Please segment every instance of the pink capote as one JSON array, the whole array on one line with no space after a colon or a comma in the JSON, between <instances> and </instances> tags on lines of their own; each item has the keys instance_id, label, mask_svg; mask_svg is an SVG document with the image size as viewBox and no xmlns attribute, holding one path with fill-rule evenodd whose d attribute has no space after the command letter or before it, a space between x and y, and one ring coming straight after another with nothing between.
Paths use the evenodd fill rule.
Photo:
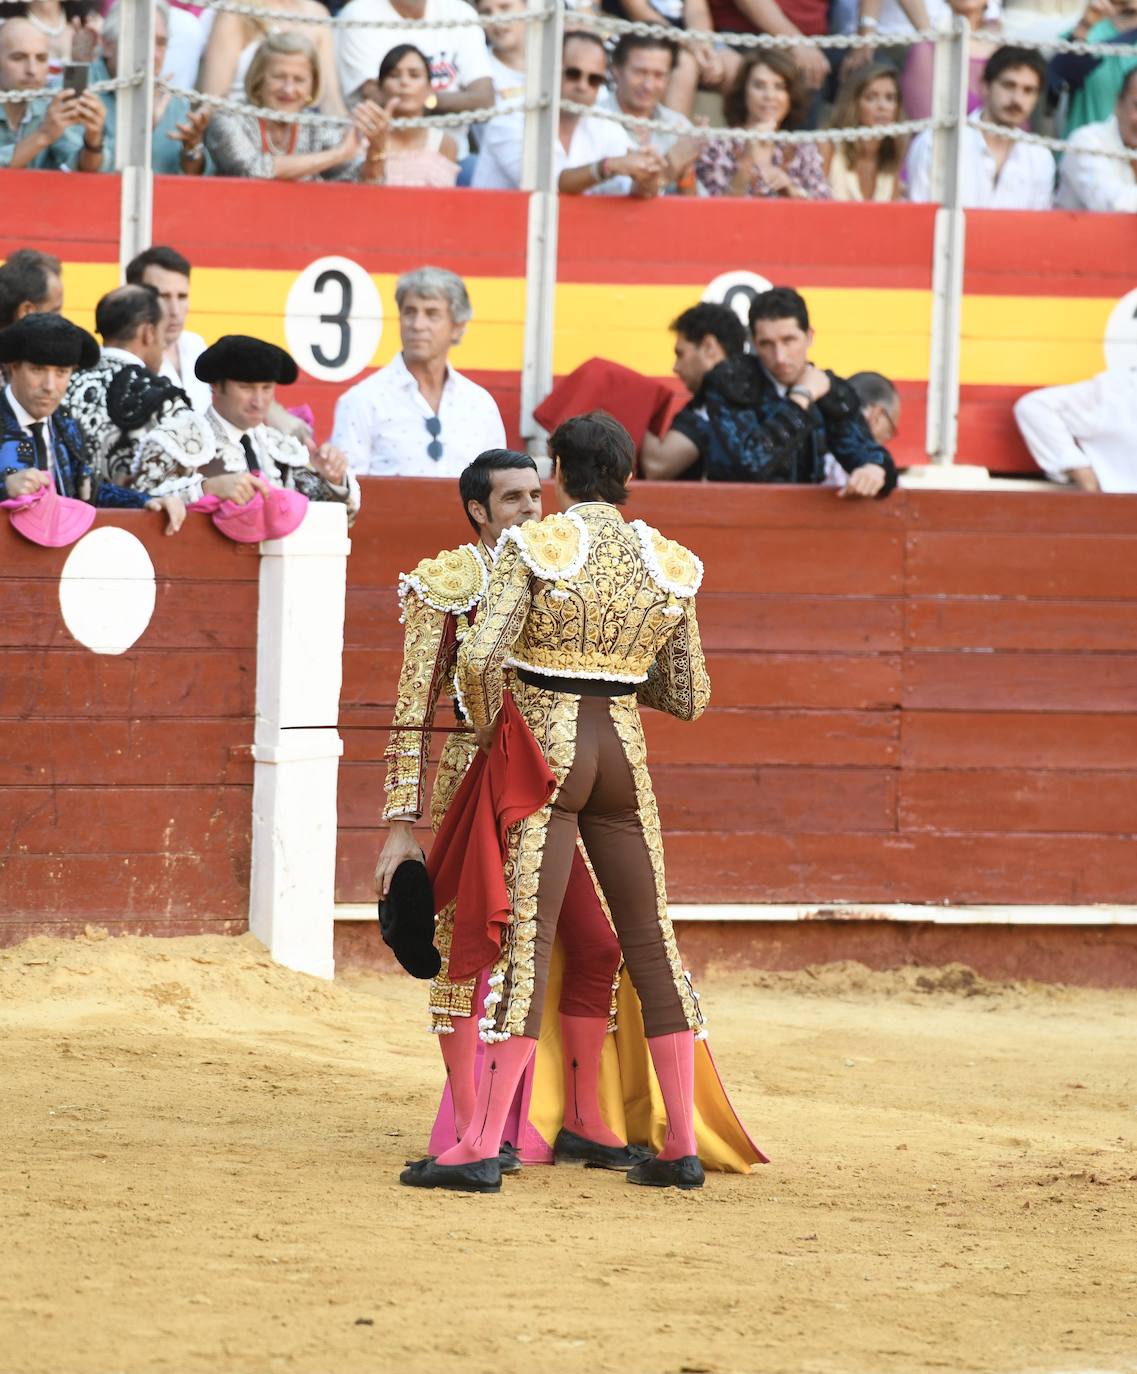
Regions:
<instances>
[{"instance_id":1,"label":"pink capote","mask_svg":"<svg viewBox=\"0 0 1137 1374\"><path fill-rule=\"evenodd\" d=\"M243 505L208 494L188 506L189 510L210 515L216 528L234 542L257 543L269 539L282 538L291 533L301 524L307 511L308 497L293 490L273 487L267 495L257 492Z\"/></svg>"},{"instance_id":2,"label":"pink capote","mask_svg":"<svg viewBox=\"0 0 1137 1374\"><path fill-rule=\"evenodd\" d=\"M35 493L0 501L0 506L9 511L12 527L30 541L49 548L65 547L75 542L90 529L96 518L96 509L87 502L59 495L53 485L40 487Z\"/></svg>"}]
</instances>

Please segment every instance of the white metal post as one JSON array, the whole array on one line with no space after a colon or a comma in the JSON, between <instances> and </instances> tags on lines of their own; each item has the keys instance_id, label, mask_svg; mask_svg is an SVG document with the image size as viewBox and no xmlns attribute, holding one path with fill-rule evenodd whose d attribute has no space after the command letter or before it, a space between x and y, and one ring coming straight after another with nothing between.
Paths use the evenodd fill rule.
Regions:
<instances>
[{"instance_id":1,"label":"white metal post","mask_svg":"<svg viewBox=\"0 0 1137 1374\"><path fill-rule=\"evenodd\" d=\"M141 71L145 77L140 84L121 88L116 93L115 164L120 176L120 264L122 268L152 241L153 180L152 171L152 139L155 75L154 68L156 7L154 0L120 0L121 8L117 75L122 78Z\"/></svg>"},{"instance_id":2,"label":"white metal post","mask_svg":"<svg viewBox=\"0 0 1137 1374\"><path fill-rule=\"evenodd\" d=\"M938 203L933 240L933 303L926 426L926 450L935 463L952 464L957 450L960 379L960 352L966 219L961 204L961 156L963 127L967 112L969 27L964 19L954 16L941 27L936 43L934 74L933 115L938 124L933 134L932 197Z\"/></svg>"},{"instance_id":3,"label":"white metal post","mask_svg":"<svg viewBox=\"0 0 1137 1374\"><path fill-rule=\"evenodd\" d=\"M344 747L337 728L342 669L348 541L344 506L334 503L312 503L300 528L287 538L261 545L258 627L252 849L249 922L251 932L267 946L274 960L296 970L330 979L334 971L333 940L338 763Z\"/></svg>"},{"instance_id":4,"label":"white metal post","mask_svg":"<svg viewBox=\"0 0 1137 1374\"><path fill-rule=\"evenodd\" d=\"M558 239L558 201L555 157L560 118L561 59L565 18L560 0L552 0L543 19L528 26L526 93L527 104L541 104L526 113L522 188L529 192L526 275L526 310L521 391L521 432L532 446L540 446L542 432L532 413L551 388L553 377L553 347Z\"/></svg>"}]
</instances>

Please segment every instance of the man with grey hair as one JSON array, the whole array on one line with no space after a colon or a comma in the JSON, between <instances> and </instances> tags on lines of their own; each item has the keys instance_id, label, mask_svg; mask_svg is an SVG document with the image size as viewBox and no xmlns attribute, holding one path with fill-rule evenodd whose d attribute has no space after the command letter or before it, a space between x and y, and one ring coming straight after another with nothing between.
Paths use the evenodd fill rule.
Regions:
<instances>
[{"instance_id":1,"label":"man with grey hair","mask_svg":"<svg viewBox=\"0 0 1137 1374\"><path fill-rule=\"evenodd\" d=\"M344 393L337 402L332 444L345 453L356 475L457 477L478 454L489 449L506 447L505 429L496 403L489 393L448 365L448 352L460 342L473 312L462 278L445 269L427 266L402 275L395 284L402 349L393 361Z\"/></svg>"},{"instance_id":2,"label":"man with grey hair","mask_svg":"<svg viewBox=\"0 0 1137 1374\"><path fill-rule=\"evenodd\" d=\"M901 407L900 396L894 384L880 372L863 371L850 376L848 380L860 402L862 414L873 438L879 445L886 446L895 440L899 432Z\"/></svg>"}]
</instances>

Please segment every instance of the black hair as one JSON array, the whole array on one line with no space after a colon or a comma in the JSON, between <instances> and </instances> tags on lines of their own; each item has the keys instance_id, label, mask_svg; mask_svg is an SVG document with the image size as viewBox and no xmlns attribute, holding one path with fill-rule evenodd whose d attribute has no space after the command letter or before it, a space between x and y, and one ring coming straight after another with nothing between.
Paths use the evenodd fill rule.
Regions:
<instances>
[{"instance_id":1,"label":"black hair","mask_svg":"<svg viewBox=\"0 0 1137 1374\"><path fill-rule=\"evenodd\" d=\"M611 67L621 67L634 51L664 50L670 55L673 69L678 59L678 44L673 40L659 36L655 37L630 33L623 33L611 53L610 62Z\"/></svg>"},{"instance_id":2,"label":"black hair","mask_svg":"<svg viewBox=\"0 0 1137 1374\"><path fill-rule=\"evenodd\" d=\"M789 287L777 286L757 294L752 301L749 312L749 323L752 331L757 321L762 320L768 321L793 318L804 332L808 332L810 327L808 311L805 301L797 291Z\"/></svg>"},{"instance_id":3,"label":"black hair","mask_svg":"<svg viewBox=\"0 0 1137 1374\"><path fill-rule=\"evenodd\" d=\"M409 43L401 43L390 49L383 58L379 68L377 79L380 84L387 78L402 59L409 54L416 54L423 61L429 82L431 78L431 61L416 45Z\"/></svg>"},{"instance_id":4,"label":"black hair","mask_svg":"<svg viewBox=\"0 0 1137 1374\"><path fill-rule=\"evenodd\" d=\"M889 406L897 399L898 393L894 384L882 374L874 371L863 371L850 376L847 380L854 390L862 407L866 407L874 405Z\"/></svg>"},{"instance_id":5,"label":"black hair","mask_svg":"<svg viewBox=\"0 0 1137 1374\"><path fill-rule=\"evenodd\" d=\"M103 296L96 306L95 326L104 343L110 345L133 338L140 328L147 324L159 325L163 317L161 302L156 290L150 285L130 284L115 289Z\"/></svg>"},{"instance_id":6,"label":"black hair","mask_svg":"<svg viewBox=\"0 0 1137 1374\"><path fill-rule=\"evenodd\" d=\"M549 454L560 462L561 480L566 492L578 500L599 500L618 505L627 501L626 483L633 471L636 449L628 432L613 416L602 410L594 410L565 421L556 428L549 440Z\"/></svg>"},{"instance_id":7,"label":"black hair","mask_svg":"<svg viewBox=\"0 0 1137 1374\"><path fill-rule=\"evenodd\" d=\"M0 268L0 328L5 328L15 322L17 309L24 304L41 305L47 298L49 290L49 276L61 276L61 264L58 258L32 248L14 250Z\"/></svg>"},{"instance_id":8,"label":"black hair","mask_svg":"<svg viewBox=\"0 0 1137 1374\"><path fill-rule=\"evenodd\" d=\"M1045 89L1047 82L1047 63L1040 53L1028 48L1012 45L1005 45L998 48L987 61L984 67L982 77L984 83L990 84L997 80L1005 71L1020 67L1028 67L1039 76L1040 90Z\"/></svg>"},{"instance_id":9,"label":"black hair","mask_svg":"<svg viewBox=\"0 0 1137 1374\"><path fill-rule=\"evenodd\" d=\"M745 351L747 340L745 328L735 311L728 306L711 302L701 302L681 313L670 325L670 329L697 346L709 335L716 339L729 357L737 356Z\"/></svg>"},{"instance_id":10,"label":"black hair","mask_svg":"<svg viewBox=\"0 0 1137 1374\"><path fill-rule=\"evenodd\" d=\"M153 245L135 256L128 264L125 270L125 278L128 285L144 285L144 271L151 266L189 277L191 273L191 265L185 257L172 247L161 245Z\"/></svg>"},{"instance_id":11,"label":"black hair","mask_svg":"<svg viewBox=\"0 0 1137 1374\"><path fill-rule=\"evenodd\" d=\"M474 529L478 531L479 527L469 511L469 503L476 500L489 513L493 484L493 473L501 471L531 469L534 473L538 473L536 462L529 455L516 451L504 449L491 449L482 452L463 469L459 477L459 487L463 510Z\"/></svg>"}]
</instances>

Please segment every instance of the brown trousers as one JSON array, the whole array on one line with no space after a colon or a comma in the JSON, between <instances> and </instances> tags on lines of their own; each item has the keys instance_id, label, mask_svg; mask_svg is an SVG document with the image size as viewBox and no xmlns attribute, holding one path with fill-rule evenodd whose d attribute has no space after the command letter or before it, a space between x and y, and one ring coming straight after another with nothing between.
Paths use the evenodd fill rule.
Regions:
<instances>
[{"instance_id":1,"label":"brown trousers","mask_svg":"<svg viewBox=\"0 0 1137 1374\"><path fill-rule=\"evenodd\" d=\"M643 741L634 697L560 697L551 714L561 715L575 705L575 733L571 763L550 807L521 823L512 865L515 877L514 922L501 970L503 987L488 1006L483 1028L536 1037L539 1033L549 962L578 829L619 935L626 965L642 1004L646 1035L657 1036L698 1028L701 1019L680 964L666 908L658 819L643 756ZM536 698L550 699L560 694L529 689L526 716L531 719Z\"/></svg>"}]
</instances>

